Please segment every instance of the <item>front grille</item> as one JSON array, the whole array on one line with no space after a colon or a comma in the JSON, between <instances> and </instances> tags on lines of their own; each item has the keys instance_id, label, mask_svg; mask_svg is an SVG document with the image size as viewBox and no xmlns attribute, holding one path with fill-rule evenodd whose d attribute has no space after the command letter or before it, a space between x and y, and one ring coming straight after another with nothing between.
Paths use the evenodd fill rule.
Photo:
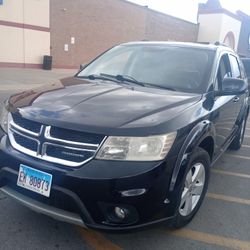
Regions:
<instances>
[{"instance_id":1,"label":"front grille","mask_svg":"<svg viewBox=\"0 0 250 250\"><path fill-rule=\"evenodd\" d=\"M50 132L51 137L60 139L65 140L67 140L81 143L81 142L93 144L98 144L103 140L103 136L101 135L89 133L82 132L70 130L68 129L63 129L55 127L51 127Z\"/></svg>"},{"instance_id":2,"label":"front grille","mask_svg":"<svg viewBox=\"0 0 250 250\"><path fill-rule=\"evenodd\" d=\"M21 127L34 133L39 133L41 129L42 124L28 120L19 116L16 114L12 114L12 118L15 124L20 126Z\"/></svg>"},{"instance_id":3,"label":"front grille","mask_svg":"<svg viewBox=\"0 0 250 250\"><path fill-rule=\"evenodd\" d=\"M80 163L85 159L91 158L93 154L92 150L89 151L85 149L78 149L60 146L52 144L48 144L46 147L46 152L47 156L53 157L56 158L63 159L67 161L72 161Z\"/></svg>"},{"instance_id":4,"label":"front grille","mask_svg":"<svg viewBox=\"0 0 250 250\"><path fill-rule=\"evenodd\" d=\"M103 135L81 132L56 127L48 126L23 118L19 115L15 114L11 114L9 117L9 137L12 147L28 155L51 162L67 166L74 167L80 166L92 159L95 155L105 137Z\"/></svg>"},{"instance_id":5,"label":"front grille","mask_svg":"<svg viewBox=\"0 0 250 250\"><path fill-rule=\"evenodd\" d=\"M36 152L38 147L38 141L33 140L32 138L24 137L24 136L17 133L13 133L14 140L15 140L17 144L23 147L28 149L29 150Z\"/></svg>"}]
</instances>

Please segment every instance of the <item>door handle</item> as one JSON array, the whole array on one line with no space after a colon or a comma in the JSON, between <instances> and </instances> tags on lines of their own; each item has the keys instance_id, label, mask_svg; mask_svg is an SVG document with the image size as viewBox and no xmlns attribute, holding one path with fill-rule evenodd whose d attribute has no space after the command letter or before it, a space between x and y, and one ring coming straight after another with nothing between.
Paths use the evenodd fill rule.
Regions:
<instances>
[{"instance_id":1,"label":"door handle","mask_svg":"<svg viewBox=\"0 0 250 250\"><path fill-rule=\"evenodd\" d=\"M240 99L239 97L235 97L233 100L234 103L238 102Z\"/></svg>"}]
</instances>

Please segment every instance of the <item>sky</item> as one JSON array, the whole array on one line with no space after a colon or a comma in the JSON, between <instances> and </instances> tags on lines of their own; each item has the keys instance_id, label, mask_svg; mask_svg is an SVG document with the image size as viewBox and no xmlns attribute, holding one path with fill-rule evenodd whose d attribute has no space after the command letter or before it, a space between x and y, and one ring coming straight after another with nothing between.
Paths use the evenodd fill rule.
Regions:
<instances>
[{"instance_id":1,"label":"sky","mask_svg":"<svg viewBox=\"0 0 250 250\"><path fill-rule=\"evenodd\" d=\"M149 8L165 13L193 22L197 23L197 17L198 3L203 3L208 2L205 0L129 0L129 1L145 6L146 4ZM240 10L244 12L249 15L250 15L250 1L248 0L220 0L222 7L233 12Z\"/></svg>"}]
</instances>

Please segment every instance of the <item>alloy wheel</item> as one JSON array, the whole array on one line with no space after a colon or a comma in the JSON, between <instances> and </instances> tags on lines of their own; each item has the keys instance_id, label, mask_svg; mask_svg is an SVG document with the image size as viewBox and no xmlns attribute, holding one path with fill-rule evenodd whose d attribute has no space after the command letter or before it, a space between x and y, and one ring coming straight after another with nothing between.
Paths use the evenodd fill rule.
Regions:
<instances>
[{"instance_id":1,"label":"alloy wheel","mask_svg":"<svg viewBox=\"0 0 250 250\"><path fill-rule=\"evenodd\" d=\"M181 198L181 202L179 208L179 212L182 216L186 216L190 215L193 210L194 210L200 199L202 194L205 182L206 175L205 172L205 168L203 164L201 163L195 163L191 168L186 176L184 189L183 189Z\"/></svg>"}]
</instances>

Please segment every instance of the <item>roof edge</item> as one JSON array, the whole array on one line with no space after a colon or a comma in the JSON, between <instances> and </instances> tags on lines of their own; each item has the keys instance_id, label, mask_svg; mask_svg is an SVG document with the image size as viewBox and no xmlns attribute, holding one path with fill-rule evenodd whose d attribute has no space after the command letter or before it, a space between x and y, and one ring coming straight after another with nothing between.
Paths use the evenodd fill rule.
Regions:
<instances>
[{"instance_id":1,"label":"roof edge","mask_svg":"<svg viewBox=\"0 0 250 250\"><path fill-rule=\"evenodd\" d=\"M229 11L229 10L222 8L218 9L199 9L198 11L198 15L203 14L225 14L239 21L241 21L242 20L239 15L235 14L234 13Z\"/></svg>"}]
</instances>

